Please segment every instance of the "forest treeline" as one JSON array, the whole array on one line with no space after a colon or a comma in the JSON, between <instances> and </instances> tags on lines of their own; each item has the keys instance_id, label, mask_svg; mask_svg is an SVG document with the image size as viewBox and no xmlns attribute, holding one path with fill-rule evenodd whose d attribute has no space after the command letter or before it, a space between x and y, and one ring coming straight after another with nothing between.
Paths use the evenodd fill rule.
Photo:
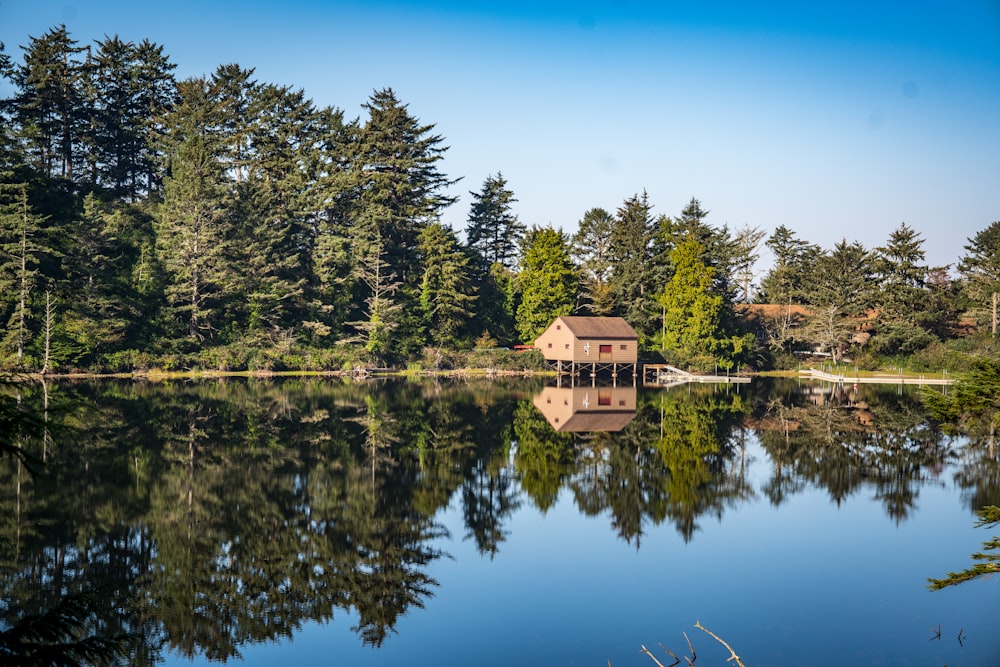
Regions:
<instances>
[{"instance_id":1,"label":"forest treeline","mask_svg":"<svg viewBox=\"0 0 1000 667\"><path fill-rule=\"evenodd\" d=\"M334 107L319 107L300 89L258 81L253 69L226 63L207 76L178 80L164 46L110 37L81 46L62 25L27 41L18 57L0 48L0 73L14 92L0 103L0 367L25 370L180 368L245 369L278 368L335 369L364 364L440 363L444 355L530 343L555 316L568 314L621 315L634 326L647 353L693 367L786 366L796 350L814 350L867 365L917 355L929 364L951 351L991 342L1000 282L1000 221L978 232L954 267L927 267L920 233L903 223L876 249L848 240L824 249L781 225L768 236L760 227L715 225L696 198L676 215L657 214L644 191L626 198L614 212L584 206L577 233L523 223L515 213L516 196L499 170L472 192L464 238L440 221L457 180L441 171L446 142L388 88L375 90L355 119ZM761 276L756 263L766 247L775 263ZM966 337L973 321L981 325L979 342Z\"/></svg>"}]
</instances>

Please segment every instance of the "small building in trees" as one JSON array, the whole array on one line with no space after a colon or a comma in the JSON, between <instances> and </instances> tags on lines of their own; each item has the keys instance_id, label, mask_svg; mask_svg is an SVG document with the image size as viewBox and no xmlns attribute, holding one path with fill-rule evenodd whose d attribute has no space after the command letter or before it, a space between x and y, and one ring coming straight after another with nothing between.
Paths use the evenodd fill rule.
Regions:
<instances>
[{"instance_id":1,"label":"small building in trees","mask_svg":"<svg viewBox=\"0 0 1000 667\"><path fill-rule=\"evenodd\" d=\"M534 347L540 351L548 362L554 362L558 371L576 375L580 369L588 369L593 377L600 371L610 370L613 377L617 377L620 367L630 367L634 378L638 356L638 335L622 317L559 316L555 319L535 341Z\"/></svg>"}]
</instances>

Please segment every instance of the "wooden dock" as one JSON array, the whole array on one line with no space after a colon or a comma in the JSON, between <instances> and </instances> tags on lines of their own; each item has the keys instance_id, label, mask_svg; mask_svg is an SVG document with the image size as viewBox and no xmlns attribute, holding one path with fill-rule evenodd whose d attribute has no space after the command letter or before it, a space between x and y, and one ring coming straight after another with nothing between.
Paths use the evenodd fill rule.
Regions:
<instances>
[{"instance_id":1,"label":"wooden dock","mask_svg":"<svg viewBox=\"0 0 1000 667\"><path fill-rule=\"evenodd\" d=\"M701 375L693 374L668 364L643 364L643 386L670 387L690 383L742 384L751 382L751 378L746 376L726 375Z\"/></svg>"},{"instance_id":2,"label":"wooden dock","mask_svg":"<svg viewBox=\"0 0 1000 667\"><path fill-rule=\"evenodd\" d=\"M838 384L892 384L915 385L950 385L953 381L949 378L930 378L922 376L915 377L911 376L895 375L884 373L867 376L844 374L833 374L814 369L799 370L799 374L810 378Z\"/></svg>"}]
</instances>

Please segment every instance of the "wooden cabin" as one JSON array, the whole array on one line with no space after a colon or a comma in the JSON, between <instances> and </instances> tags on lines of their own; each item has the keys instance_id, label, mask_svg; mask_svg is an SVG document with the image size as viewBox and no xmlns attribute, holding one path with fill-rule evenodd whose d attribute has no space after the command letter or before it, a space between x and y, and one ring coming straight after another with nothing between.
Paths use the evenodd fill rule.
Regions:
<instances>
[{"instance_id":1,"label":"wooden cabin","mask_svg":"<svg viewBox=\"0 0 1000 667\"><path fill-rule=\"evenodd\" d=\"M533 403L556 432L618 432L635 418L637 404L637 391L635 387L589 387L585 386L569 387L554 387L548 386L534 397Z\"/></svg>"},{"instance_id":2,"label":"wooden cabin","mask_svg":"<svg viewBox=\"0 0 1000 667\"><path fill-rule=\"evenodd\" d=\"M563 371L563 364L569 364L569 372L576 374L578 367L589 368L593 373L610 368L613 376L617 376L619 366L629 365L634 375L638 357L638 335L622 317L561 316L556 318L534 343L535 348L541 351L546 360L555 362L559 371Z\"/></svg>"}]
</instances>

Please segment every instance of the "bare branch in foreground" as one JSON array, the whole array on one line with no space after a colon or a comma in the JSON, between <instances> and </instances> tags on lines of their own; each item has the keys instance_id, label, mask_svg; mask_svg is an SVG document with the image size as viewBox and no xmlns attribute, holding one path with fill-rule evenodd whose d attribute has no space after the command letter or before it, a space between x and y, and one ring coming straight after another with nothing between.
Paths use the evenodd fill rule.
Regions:
<instances>
[{"instance_id":1,"label":"bare branch in foreground","mask_svg":"<svg viewBox=\"0 0 1000 667\"><path fill-rule=\"evenodd\" d=\"M651 658L658 667L666 667L643 645L641 645L640 652L644 653Z\"/></svg>"},{"instance_id":2,"label":"bare branch in foreground","mask_svg":"<svg viewBox=\"0 0 1000 667\"><path fill-rule=\"evenodd\" d=\"M727 658L727 662L733 662L740 667L746 667L742 660L728 643L713 632L702 625L700 621L696 621L695 627L706 633L729 650L731 657ZM640 652L645 654L659 667L675 667L682 662L681 658L661 643L659 647L675 661L669 665L665 665L653 655L651 651L644 645L641 645ZM692 641L686 632L682 632L688 646L690 653L690 657L684 655L683 659L688 667L692 667L696 664L697 656ZM608 660L608 667L612 667L612 661Z\"/></svg>"},{"instance_id":3,"label":"bare branch in foreground","mask_svg":"<svg viewBox=\"0 0 1000 667\"><path fill-rule=\"evenodd\" d=\"M669 649L661 643L658 645L668 654L676 661L667 667L674 667L681 662L681 659Z\"/></svg>"},{"instance_id":4,"label":"bare branch in foreground","mask_svg":"<svg viewBox=\"0 0 1000 667\"><path fill-rule=\"evenodd\" d=\"M712 637L730 651L731 656L726 662L733 661L740 667L745 667L745 665L729 644L713 632L701 625L700 621L696 621L695 627L702 630Z\"/></svg>"}]
</instances>

